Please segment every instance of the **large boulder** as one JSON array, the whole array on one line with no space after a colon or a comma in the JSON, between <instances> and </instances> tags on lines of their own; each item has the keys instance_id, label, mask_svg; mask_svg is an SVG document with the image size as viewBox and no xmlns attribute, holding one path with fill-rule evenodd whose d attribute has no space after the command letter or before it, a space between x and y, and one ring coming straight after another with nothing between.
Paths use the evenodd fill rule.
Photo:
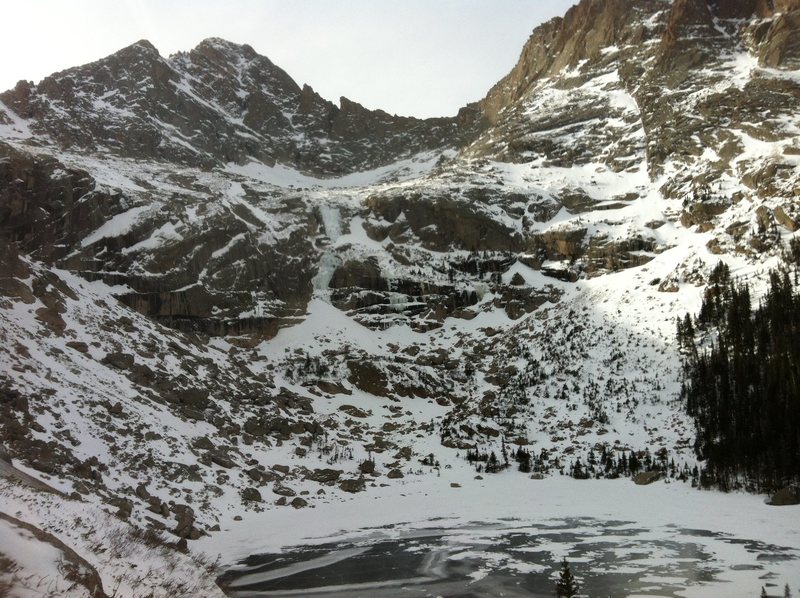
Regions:
<instances>
[{"instance_id":1,"label":"large boulder","mask_svg":"<svg viewBox=\"0 0 800 598\"><path fill-rule=\"evenodd\" d=\"M767 504L775 506L787 506L800 504L800 488L791 486L785 486L771 495L767 502Z\"/></svg>"},{"instance_id":2,"label":"large boulder","mask_svg":"<svg viewBox=\"0 0 800 598\"><path fill-rule=\"evenodd\" d=\"M648 485L660 480L662 476L661 472L655 471L648 471L646 472L641 472L637 474L633 477L633 480L636 485Z\"/></svg>"},{"instance_id":3,"label":"large boulder","mask_svg":"<svg viewBox=\"0 0 800 598\"><path fill-rule=\"evenodd\" d=\"M365 490L365 481L363 477L355 478L342 480L339 485L339 487L342 491L350 493L355 493L360 492Z\"/></svg>"},{"instance_id":4,"label":"large boulder","mask_svg":"<svg viewBox=\"0 0 800 598\"><path fill-rule=\"evenodd\" d=\"M326 468L324 469L315 469L305 475L305 479L317 482L318 483L328 485L332 484L338 480L342 474L342 470L339 470Z\"/></svg>"},{"instance_id":5,"label":"large boulder","mask_svg":"<svg viewBox=\"0 0 800 598\"><path fill-rule=\"evenodd\" d=\"M251 487L245 487L242 492L242 500L248 502L262 502L262 497L260 492L257 488Z\"/></svg>"}]
</instances>

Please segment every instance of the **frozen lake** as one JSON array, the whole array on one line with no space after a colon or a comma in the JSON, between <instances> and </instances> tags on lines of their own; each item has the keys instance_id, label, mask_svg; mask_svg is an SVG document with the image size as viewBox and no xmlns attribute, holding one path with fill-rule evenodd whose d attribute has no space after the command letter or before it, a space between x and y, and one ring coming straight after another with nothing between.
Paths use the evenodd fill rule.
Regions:
<instances>
[{"instance_id":1,"label":"frozen lake","mask_svg":"<svg viewBox=\"0 0 800 598\"><path fill-rule=\"evenodd\" d=\"M785 582L791 584L796 596L800 558L800 549L710 530L669 525L650 528L634 521L581 518L552 519L538 523L513 519L487 523L440 520L428 520L417 526L393 525L361 530L353 536L247 557L220 578L234 596L382 597L395 596L554 596L554 579L562 557L566 556L581 585L581 594L591 596L757 596L763 584L771 594L782 595Z\"/></svg>"}]
</instances>

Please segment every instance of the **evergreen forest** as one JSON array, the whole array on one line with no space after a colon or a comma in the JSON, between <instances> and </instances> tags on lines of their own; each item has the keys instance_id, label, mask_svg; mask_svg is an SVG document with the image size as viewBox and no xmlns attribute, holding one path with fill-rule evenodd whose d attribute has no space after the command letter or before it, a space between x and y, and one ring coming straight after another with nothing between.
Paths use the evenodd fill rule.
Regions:
<instances>
[{"instance_id":1,"label":"evergreen forest","mask_svg":"<svg viewBox=\"0 0 800 598\"><path fill-rule=\"evenodd\" d=\"M699 314L679 319L677 329L678 341L684 356L684 380L682 393L688 412L696 421L698 456L705 461L700 484L728 490L741 487L758 492L769 491L800 481L800 295L796 290L797 270L779 269L770 272L768 289L764 297L755 306L749 285L734 281L727 266L720 262L712 271Z\"/></svg>"}]
</instances>

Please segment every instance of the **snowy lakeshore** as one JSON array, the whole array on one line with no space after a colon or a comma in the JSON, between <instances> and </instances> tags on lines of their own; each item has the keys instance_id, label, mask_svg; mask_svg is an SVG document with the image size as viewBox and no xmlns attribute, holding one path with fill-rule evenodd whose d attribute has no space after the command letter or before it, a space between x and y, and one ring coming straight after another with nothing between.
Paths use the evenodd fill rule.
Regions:
<instances>
[{"instance_id":1,"label":"snowy lakeshore","mask_svg":"<svg viewBox=\"0 0 800 598\"><path fill-rule=\"evenodd\" d=\"M562 558L568 558L587 596L757 596L763 586L782 592L785 583L795 589L800 582L800 507L768 507L761 496L700 491L681 483L636 486L629 480L580 481L562 477L534 481L513 472L476 480L468 467L444 470L441 477L415 480L401 488L376 488L370 493L304 510L280 509L245 515L241 522L230 521L222 532L199 542L200 549L221 553L230 570L223 578L236 596L326 595L388 596L417 589L424 595L457 595L461 592L504 595L552 595L555 573ZM421 555L408 571L399 566L395 578L388 572L398 560L394 552Z\"/></svg>"}]
</instances>

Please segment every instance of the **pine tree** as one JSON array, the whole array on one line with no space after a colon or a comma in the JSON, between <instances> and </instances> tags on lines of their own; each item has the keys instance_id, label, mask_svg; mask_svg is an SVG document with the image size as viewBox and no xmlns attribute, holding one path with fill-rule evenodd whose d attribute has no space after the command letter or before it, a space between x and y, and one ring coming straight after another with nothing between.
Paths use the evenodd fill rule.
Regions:
<instances>
[{"instance_id":1,"label":"pine tree","mask_svg":"<svg viewBox=\"0 0 800 598\"><path fill-rule=\"evenodd\" d=\"M565 557L562 562L562 567L558 581L556 585L556 595L560 598L573 598L578 594L579 587L570 569Z\"/></svg>"},{"instance_id":2,"label":"pine tree","mask_svg":"<svg viewBox=\"0 0 800 598\"><path fill-rule=\"evenodd\" d=\"M768 596L767 594L764 586L762 586L762 590L760 596L760 598L768 598Z\"/></svg>"}]
</instances>

